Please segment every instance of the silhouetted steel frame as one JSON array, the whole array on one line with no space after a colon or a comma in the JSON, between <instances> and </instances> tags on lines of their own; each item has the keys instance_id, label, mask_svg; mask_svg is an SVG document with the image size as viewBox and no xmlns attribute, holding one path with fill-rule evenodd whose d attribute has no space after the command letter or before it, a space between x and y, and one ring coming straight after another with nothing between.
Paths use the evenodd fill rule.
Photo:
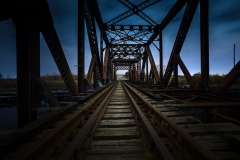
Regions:
<instances>
[{"instance_id":1,"label":"silhouetted steel frame","mask_svg":"<svg viewBox=\"0 0 240 160\"><path fill-rule=\"evenodd\" d=\"M85 90L84 84L85 72L85 63L84 56L85 58L84 46L85 42L84 39L85 25L84 20L85 16L84 9L84 1L80 0L79 2L78 0L78 91L79 93L83 93Z\"/></svg>"},{"instance_id":2,"label":"silhouetted steel frame","mask_svg":"<svg viewBox=\"0 0 240 160\"><path fill-rule=\"evenodd\" d=\"M93 11L92 7L93 8L90 0L85 0L85 18L88 35L90 47L92 55L92 58L91 63L89 67L87 79L89 82L90 84L91 82L91 76L93 73L94 71L95 76L98 76L98 78L94 78L94 83L96 87L96 82L95 82L97 79L102 81L102 69L99 54L97 38L95 24ZM93 60L93 56L96 55L95 58L95 60ZM92 69L95 68L97 69Z\"/></svg>"},{"instance_id":3,"label":"silhouetted steel frame","mask_svg":"<svg viewBox=\"0 0 240 160\"><path fill-rule=\"evenodd\" d=\"M134 7L134 8L130 6L126 5L126 6L131 9L118 16L114 18L106 23L108 25L112 25L118 22L123 20L132 15L135 13L137 12L135 11L140 11L160 1L161 0L156 0L152 1L146 1L142 3L137 6ZM124 1L118 0L124 4L126 4L122 2ZM132 6L134 6L133 4Z\"/></svg>"},{"instance_id":4,"label":"silhouetted steel frame","mask_svg":"<svg viewBox=\"0 0 240 160\"><path fill-rule=\"evenodd\" d=\"M33 112L40 103L40 88L38 84L37 84L35 80L40 78L40 32L31 30L28 25L28 22L19 18L15 20L16 28L16 38L17 72L17 93L18 121L18 128L21 128L37 119L36 112L34 116Z\"/></svg>"},{"instance_id":5,"label":"silhouetted steel frame","mask_svg":"<svg viewBox=\"0 0 240 160\"><path fill-rule=\"evenodd\" d=\"M0 17L0 21L5 20L12 18L16 25L17 33L17 60L18 102L19 128L31 122L35 119L32 115L33 110L32 109L38 107L40 99L39 95L40 93L40 89L39 84L34 80L40 78L40 40L39 33L42 32L51 53L59 70L64 81L71 95L78 95L75 83L72 76L64 54L61 45L54 27L52 18L51 13L46 0L36 1L23 0L19 3L14 1L1 1Z\"/></svg>"},{"instance_id":6,"label":"silhouetted steel frame","mask_svg":"<svg viewBox=\"0 0 240 160\"><path fill-rule=\"evenodd\" d=\"M167 85L170 79L171 74L175 70L174 74L175 76L175 87L177 87L177 67L175 67L179 64L190 85L194 88L199 87L207 89L208 88L209 70L209 38L208 19L208 1L206 0L200 0L196 1L188 0L178 0L164 19L160 24L159 26L159 30L162 31L184 6L187 2L187 7L184 14L176 39L173 50L172 51L165 73L163 81L163 84ZM193 3L197 3L200 2L200 13L201 47L201 75L200 86L196 86L193 81L189 72L180 57L179 56L178 60L174 60L174 56L175 54L179 55L187 33L188 28L189 29L193 16L198 5ZM157 36L158 34L156 31L149 39L149 40L146 45L150 45ZM159 66L162 66L161 62ZM162 72L162 69L160 69L160 72ZM187 14L191 16L187 16L187 15ZM160 47L161 49L161 45L160 43ZM160 55L161 57L161 52ZM160 76L161 78L161 73Z\"/></svg>"}]
</instances>

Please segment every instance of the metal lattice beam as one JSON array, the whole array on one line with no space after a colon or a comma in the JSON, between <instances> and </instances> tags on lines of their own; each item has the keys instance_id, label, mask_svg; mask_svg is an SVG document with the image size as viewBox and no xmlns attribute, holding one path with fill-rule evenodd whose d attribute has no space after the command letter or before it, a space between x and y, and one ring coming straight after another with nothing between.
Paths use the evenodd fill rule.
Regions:
<instances>
[{"instance_id":1,"label":"metal lattice beam","mask_svg":"<svg viewBox=\"0 0 240 160\"><path fill-rule=\"evenodd\" d=\"M191 76L187 68L179 55L175 55L176 60L184 74L186 79L187 79L188 82L191 88L196 88L196 85Z\"/></svg>"},{"instance_id":2,"label":"metal lattice beam","mask_svg":"<svg viewBox=\"0 0 240 160\"><path fill-rule=\"evenodd\" d=\"M156 81L157 83L159 79L159 75L156 67L155 62L150 49L148 45L146 48L147 55L148 55L151 66L151 69Z\"/></svg>"},{"instance_id":3,"label":"metal lattice beam","mask_svg":"<svg viewBox=\"0 0 240 160\"><path fill-rule=\"evenodd\" d=\"M170 22L179 12L184 6L187 2L187 0L177 0L173 7L172 8L167 15L160 24L158 28L160 29L158 30L163 30ZM147 45L150 45L157 37L159 33L157 32L155 32L149 39L147 43Z\"/></svg>"},{"instance_id":4,"label":"metal lattice beam","mask_svg":"<svg viewBox=\"0 0 240 160\"><path fill-rule=\"evenodd\" d=\"M93 56L95 55L97 71L99 73L95 73L98 75L98 80L102 81L102 71L99 54L98 45L96 30L94 19L92 8L90 1L86 1L85 4L85 18L86 24L88 35L90 47L92 55ZM87 71L90 72L91 74L91 71Z\"/></svg>"},{"instance_id":5,"label":"metal lattice beam","mask_svg":"<svg viewBox=\"0 0 240 160\"><path fill-rule=\"evenodd\" d=\"M172 73L174 69L175 64L174 63L175 60L174 59L175 54L179 55L184 42L188 31L189 29L196 10L199 2L199 0L189 0L189 1L185 10L182 21L181 20L180 28L179 28L177 36L171 54L166 70L164 76L163 84L167 85L170 79Z\"/></svg>"},{"instance_id":6,"label":"metal lattice beam","mask_svg":"<svg viewBox=\"0 0 240 160\"><path fill-rule=\"evenodd\" d=\"M134 9L133 11L133 6L128 6L132 9L131 10L127 11L113 19L107 22L107 25L112 25L120 21L121 21L126 18L131 16L131 15L135 14ZM148 0L134 7L139 11L140 11L160 1L161 0Z\"/></svg>"},{"instance_id":7,"label":"metal lattice beam","mask_svg":"<svg viewBox=\"0 0 240 160\"><path fill-rule=\"evenodd\" d=\"M136 6L129 1L127 0L117 0L133 11L133 13L137 14L139 16L151 25L154 26L155 26L158 24L153 20L140 10L139 10L138 6ZM156 4L156 1L155 2Z\"/></svg>"},{"instance_id":8,"label":"metal lattice beam","mask_svg":"<svg viewBox=\"0 0 240 160\"><path fill-rule=\"evenodd\" d=\"M105 54L103 68L103 78L106 82L107 76L107 69L108 65L109 53L109 47L107 47L105 51Z\"/></svg>"},{"instance_id":9,"label":"metal lattice beam","mask_svg":"<svg viewBox=\"0 0 240 160\"><path fill-rule=\"evenodd\" d=\"M110 44L109 43L106 32L103 21L101 15L98 5L96 0L90 0L91 2L93 13L93 14L95 18L99 28L103 35L103 40L104 40L106 45Z\"/></svg>"},{"instance_id":10,"label":"metal lattice beam","mask_svg":"<svg viewBox=\"0 0 240 160\"><path fill-rule=\"evenodd\" d=\"M77 88L72 75L69 67L65 56L59 40L55 29L54 26L51 27L42 31L43 36L55 61L65 83L69 91L72 96L77 96L78 94Z\"/></svg>"}]
</instances>

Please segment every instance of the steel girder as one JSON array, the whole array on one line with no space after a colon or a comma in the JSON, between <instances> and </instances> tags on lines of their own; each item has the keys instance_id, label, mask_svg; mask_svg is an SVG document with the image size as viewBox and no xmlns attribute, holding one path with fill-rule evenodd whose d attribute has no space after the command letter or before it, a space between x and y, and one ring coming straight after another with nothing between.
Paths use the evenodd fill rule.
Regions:
<instances>
[{"instance_id":1,"label":"steel girder","mask_svg":"<svg viewBox=\"0 0 240 160\"><path fill-rule=\"evenodd\" d=\"M110 55L111 59L118 58L118 59L121 58L133 58L142 57L142 55L145 49L143 48L146 48L142 45L138 44L120 44L116 45L114 44L110 46Z\"/></svg>"},{"instance_id":2,"label":"steel girder","mask_svg":"<svg viewBox=\"0 0 240 160\"><path fill-rule=\"evenodd\" d=\"M87 78L86 78L89 83L90 84L91 84L92 76L94 72L96 62L97 56L96 54L93 54L91 59L88 71Z\"/></svg>"},{"instance_id":3,"label":"steel girder","mask_svg":"<svg viewBox=\"0 0 240 160\"><path fill-rule=\"evenodd\" d=\"M91 2L93 14L97 23L101 33L102 33L102 37L105 42L106 45L110 44L109 43L106 32L106 27L105 29L104 25L101 15L98 5L96 0L90 0Z\"/></svg>"},{"instance_id":4,"label":"steel girder","mask_svg":"<svg viewBox=\"0 0 240 160\"><path fill-rule=\"evenodd\" d=\"M200 27L201 45L201 74L200 87L205 89L208 90L209 74L209 25L208 4L208 0L200 0Z\"/></svg>"},{"instance_id":5,"label":"steel girder","mask_svg":"<svg viewBox=\"0 0 240 160\"><path fill-rule=\"evenodd\" d=\"M137 80L140 80L141 70L141 59L139 57L137 65Z\"/></svg>"},{"instance_id":6,"label":"steel girder","mask_svg":"<svg viewBox=\"0 0 240 160\"><path fill-rule=\"evenodd\" d=\"M118 70L129 70L133 68L130 66L124 66L120 65L122 66L116 66L115 64L115 68L116 72Z\"/></svg>"},{"instance_id":7,"label":"steel girder","mask_svg":"<svg viewBox=\"0 0 240 160\"><path fill-rule=\"evenodd\" d=\"M189 0L177 0L176 2L165 18L163 20L158 27L159 30L163 30L170 22L179 12L184 6L188 1ZM146 45L150 45L157 37L159 33L157 32L153 32L155 33L151 36L146 44Z\"/></svg>"},{"instance_id":8,"label":"steel girder","mask_svg":"<svg viewBox=\"0 0 240 160\"><path fill-rule=\"evenodd\" d=\"M176 60L184 74L186 79L187 79L188 82L191 88L196 88L196 85L191 76L185 65L180 56L181 55L175 55Z\"/></svg>"},{"instance_id":9,"label":"steel girder","mask_svg":"<svg viewBox=\"0 0 240 160\"><path fill-rule=\"evenodd\" d=\"M131 9L133 13L137 14L139 16L151 25L154 26L158 25L157 24L157 23L153 21L153 20L140 10L139 9L138 7L133 4L128 0L117 0L126 6L127 8ZM156 3L158 1L156 0L152 2ZM150 2L149 4L151 4Z\"/></svg>"},{"instance_id":10,"label":"steel girder","mask_svg":"<svg viewBox=\"0 0 240 160\"><path fill-rule=\"evenodd\" d=\"M103 76L104 84L106 82L107 78L108 65L109 59L109 47L107 47L105 51L104 63L103 61L104 65L103 63Z\"/></svg>"},{"instance_id":11,"label":"steel girder","mask_svg":"<svg viewBox=\"0 0 240 160\"><path fill-rule=\"evenodd\" d=\"M142 3L137 6L133 6L135 7L134 9L132 5L130 8L132 8L128 11L127 11L120 15L107 22L107 25L112 25L120 21L121 21L126 18L136 13L136 11L140 11L160 1L161 0L150 0L146 1ZM122 0L120 0L121 3Z\"/></svg>"},{"instance_id":12,"label":"steel girder","mask_svg":"<svg viewBox=\"0 0 240 160\"><path fill-rule=\"evenodd\" d=\"M112 25L110 26L106 26L107 33L109 40L110 42L111 40L111 44L118 44L123 43L121 44L126 44L126 42L132 42L138 44L144 44L148 39L148 35L153 33L155 29L155 27L148 25Z\"/></svg>"},{"instance_id":13,"label":"steel girder","mask_svg":"<svg viewBox=\"0 0 240 160\"><path fill-rule=\"evenodd\" d=\"M36 111L35 109L40 106L40 87L35 80L40 78L40 32L33 31L29 28L28 23L21 19L22 20L17 20L18 22L15 21L16 27L16 39L17 73L17 96L18 102L17 100L18 114L18 129L36 120L37 118Z\"/></svg>"},{"instance_id":14,"label":"steel girder","mask_svg":"<svg viewBox=\"0 0 240 160\"><path fill-rule=\"evenodd\" d=\"M96 31L94 19L92 8L90 1L85 1L85 18L87 29L89 41L91 51L92 55L92 59L91 64L95 66L96 64L97 70L96 68L97 73L94 73L98 75L98 80L102 81L102 69L100 60L99 55L98 45ZM95 70L89 70L87 79L89 80L91 76L89 75L93 74L93 71ZM89 69L94 66L91 66L90 64ZM94 58L94 63L92 62L93 60Z\"/></svg>"},{"instance_id":15,"label":"steel girder","mask_svg":"<svg viewBox=\"0 0 240 160\"><path fill-rule=\"evenodd\" d=\"M174 59L175 55L179 55L185 39L188 31L190 27L190 25L194 16L194 14L197 8L199 1L200 0L189 0L189 1L185 10L182 21L181 22L180 27L178 31L178 32L171 55L164 75L163 84L166 85L167 85L169 81L171 76L174 69L177 64L176 65L176 60Z\"/></svg>"},{"instance_id":16,"label":"steel girder","mask_svg":"<svg viewBox=\"0 0 240 160\"><path fill-rule=\"evenodd\" d=\"M240 61L238 61L238 62L231 70L218 85L215 89L213 93L215 94L219 94L226 90L229 86L230 88L231 83L232 85L235 80L236 82L236 79L240 77Z\"/></svg>"},{"instance_id":17,"label":"steel girder","mask_svg":"<svg viewBox=\"0 0 240 160\"><path fill-rule=\"evenodd\" d=\"M150 63L151 65L151 69L154 76L156 82L160 81L159 80L159 75L156 67L155 62L150 49L149 46L146 46L146 51L149 58Z\"/></svg>"},{"instance_id":18,"label":"steel girder","mask_svg":"<svg viewBox=\"0 0 240 160\"><path fill-rule=\"evenodd\" d=\"M54 26L51 27L42 31L43 36L46 42L58 68L64 81L67 88L68 88L69 92L72 96L76 96L79 95L78 91L72 75L69 67L65 56L59 40L55 29Z\"/></svg>"},{"instance_id":19,"label":"steel girder","mask_svg":"<svg viewBox=\"0 0 240 160\"><path fill-rule=\"evenodd\" d=\"M84 38L85 27L84 20L85 15L84 11L85 5L84 1L78 1L78 66L77 64L78 70L78 91L79 93L83 93L86 88L84 84L85 72L84 51L84 45L85 47Z\"/></svg>"},{"instance_id":20,"label":"steel girder","mask_svg":"<svg viewBox=\"0 0 240 160\"><path fill-rule=\"evenodd\" d=\"M34 31L41 31L46 42L52 55L64 81L66 86L68 89L71 95L78 95L75 82L74 81L65 56L63 52L62 47L58 38L55 28L54 29L51 13L46 0L37 0L33 2L24 1L21 5L19 11L18 9L16 10L20 12L23 10L20 10L21 9L25 8L24 12L28 14L27 18L28 18L29 27ZM14 11L12 9L9 16L14 16ZM14 5L15 7L18 3L12 5L14 9ZM15 13L16 15L18 12Z\"/></svg>"},{"instance_id":21,"label":"steel girder","mask_svg":"<svg viewBox=\"0 0 240 160\"><path fill-rule=\"evenodd\" d=\"M163 49L162 34L162 30L160 30L159 33L159 61L160 69L159 67L160 71L159 76L160 74L159 80L162 85L163 79Z\"/></svg>"}]
</instances>

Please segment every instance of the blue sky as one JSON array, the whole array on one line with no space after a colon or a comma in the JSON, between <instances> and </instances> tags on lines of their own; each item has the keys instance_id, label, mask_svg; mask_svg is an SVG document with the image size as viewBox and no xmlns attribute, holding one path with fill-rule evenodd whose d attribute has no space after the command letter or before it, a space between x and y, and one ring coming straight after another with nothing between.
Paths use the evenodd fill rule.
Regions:
<instances>
[{"instance_id":1,"label":"blue sky","mask_svg":"<svg viewBox=\"0 0 240 160\"><path fill-rule=\"evenodd\" d=\"M209 0L209 41L210 63L210 74L227 74L233 66L233 45L236 44L236 62L240 60L240 0ZM57 32L70 68L73 73L77 74L77 67L73 66L77 64L77 0L73 0L66 2L66 0L47 0L53 17L55 27ZM16 77L16 61L15 26L11 19L0 22L0 72L5 78L8 74L11 77ZM191 75L200 71L200 44L199 7L198 7L189 31L180 54ZM184 10L183 8L179 13L163 31L163 39L164 65L167 65ZM97 0L102 14L103 21L106 22L128 10L127 8L116 0ZM143 12L153 19L155 22L160 23L177 0L163 0L143 10ZM59 73L59 72L53 59L42 36L41 37L41 73L42 75L46 74ZM119 24L148 24L146 22L136 15L134 15L118 23ZM87 72L91 56L87 36L85 36L85 72ZM153 45L151 45L152 52L156 64L159 64L159 58L158 53ZM131 0L132 3L136 5L140 4L144 0ZM182 74L181 69L178 74ZM127 71L122 71L119 73L124 73Z\"/></svg>"}]
</instances>

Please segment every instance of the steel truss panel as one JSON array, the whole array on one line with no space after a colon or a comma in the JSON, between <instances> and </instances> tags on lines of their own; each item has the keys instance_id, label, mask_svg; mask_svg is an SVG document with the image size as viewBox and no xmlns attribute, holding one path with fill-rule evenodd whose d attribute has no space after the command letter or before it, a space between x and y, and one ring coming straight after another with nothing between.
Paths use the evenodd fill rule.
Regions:
<instances>
[{"instance_id":1,"label":"steel truss panel","mask_svg":"<svg viewBox=\"0 0 240 160\"><path fill-rule=\"evenodd\" d=\"M133 68L130 66L115 66L115 70L117 71L118 70L128 70Z\"/></svg>"},{"instance_id":2,"label":"steel truss panel","mask_svg":"<svg viewBox=\"0 0 240 160\"><path fill-rule=\"evenodd\" d=\"M200 26L201 44L201 78L200 85L202 86L198 86L206 90L208 90L209 74L209 21L208 8L209 10L208 2L209 4L208 0L200 0Z\"/></svg>"},{"instance_id":3,"label":"steel truss panel","mask_svg":"<svg viewBox=\"0 0 240 160\"><path fill-rule=\"evenodd\" d=\"M106 45L110 44L109 43L106 32L104 31L106 31L104 26L100 11L96 0L90 0L91 2L93 13L93 14L95 18L99 28L103 35L103 40L104 40Z\"/></svg>"},{"instance_id":4,"label":"steel truss panel","mask_svg":"<svg viewBox=\"0 0 240 160\"><path fill-rule=\"evenodd\" d=\"M184 6L187 2L187 0L177 0L176 2L165 18L163 20L158 27L160 29L158 30L163 30L170 22L179 12ZM147 45L150 45L157 37L159 33L158 32L154 32L154 33L149 39L147 43Z\"/></svg>"},{"instance_id":5,"label":"steel truss panel","mask_svg":"<svg viewBox=\"0 0 240 160\"><path fill-rule=\"evenodd\" d=\"M133 13L138 15L139 16L151 25L154 26L158 25L157 24L157 23L153 21L153 20L140 10L139 11L138 6L136 6L129 1L127 0L117 0L133 11ZM153 2L156 3L156 2L157 1Z\"/></svg>"},{"instance_id":6,"label":"steel truss panel","mask_svg":"<svg viewBox=\"0 0 240 160\"><path fill-rule=\"evenodd\" d=\"M107 25L111 25L123 20L124 19L134 14L135 13L134 10L130 10L128 11L127 11L120 15L107 22ZM160 1L161 0L148 0L142 3L137 6L134 7L138 9L136 10L142 10Z\"/></svg>"},{"instance_id":7,"label":"steel truss panel","mask_svg":"<svg viewBox=\"0 0 240 160\"><path fill-rule=\"evenodd\" d=\"M155 27L154 27L150 25L109 25L105 27L107 29L105 30L111 31L115 31L120 30L122 31L129 30L133 31L133 30L148 31L153 31Z\"/></svg>"},{"instance_id":8,"label":"steel truss panel","mask_svg":"<svg viewBox=\"0 0 240 160\"><path fill-rule=\"evenodd\" d=\"M214 92L214 94L218 94L222 92L232 85L235 80L236 82L236 79L240 77L240 61L238 61L238 62L231 70L218 85L215 89Z\"/></svg>"},{"instance_id":9,"label":"steel truss panel","mask_svg":"<svg viewBox=\"0 0 240 160\"><path fill-rule=\"evenodd\" d=\"M178 32L170 58L164 75L163 84L166 85L167 85L169 81L171 76L174 69L175 64L176 62L174 58L175 55L179 55L184 42L188 31L189 29L196 10L199 2L199 0L189 0L189 1L185 10L182 21L181 22L180 27L178 31Z\"/></svg>"},{"instance_id":10,"label":"steel truss panel","mask_svg":"<svg viewBox=\"0 0 240 160\"><path fill-rule=\"evenodd\" d=\"M84 84L85 72L84 51L85 44L84 39L85 26L84 19L85 15L84 14L84 9L85 5L84 1L78 1L78 67L78 91L79 93L83 93L86 88Z\"/></svg>"},{"instance_id":11,"label":"steel truss panel","mask_svg":"<svg viewBox=\"0 0 240 160\"><path fill-rule=\"evenodd\" d=\"M93 54L92 57L89 67L88 74L87 75L87 79L89 83L90 84L91 84L92 76L93 75L96 62L97 55L95 54Z\"/></svg>"},{"instance_id":12,"label":"steel truss panel","mask_svg":"<svg viewBox=\"0 0 240 160\"><path fill-rule=\"evenodd\" d=\"M64 81L67 88L68 88L69 92L72 96L76 96L79 95L77 89L76 85L74 81L69 67L65 56L61 45L59 40L55 29L53 25L49 28L42 31L43 36L46 42L58 68Z\"/></svg>"},{"instance_id":13,"label":"steel truss panel","mask_svg":"<svg viewBox=\"0 0 240 160\"><path fill-rule=\"evenodd\" d=\"M106 80L107 78L107 69L108 65L109 53L109 47L107 47L105 51L104 63L103 68L103 79Z\"/></svg>"},{"instance_id":14,"label":"steel truss panel","mask_svg":"<svg viewBox=\"0 0 240 160\"><path fill-rule=\"evenodd\" d=\"M155 62L150 49L148 45L146 48L146 52L149 58L150 63L151 65L151 69L154 76L156 82L160 81L159 80L159 75L156 67Z\"/></svg>"},{"instance_id":15,"label":"steel truss panel","mask_svg":"<svg viewBox=\"0 0 240 160\"><path fill-rule=\"evenodd\" d=\"M98 80L102 81L102 71L99 54L97 38L95 25L93 13L92 8L90 1L85 1L85 18L87 29L88 35L92 56L96 55L94 59L96 59L96 65L97 69L95 70L99 73L95 73L98 75ZM93 72L89 70L88 73L89 71L88 75L92 74ZM93 57L92 58L93 60ZM90 67L89 68L90 70Z\"/></svg>"},{"instance_id":16,"label":"steel truss panel","mask_svg":"<svg viewBox=\"0 0 240 160\"><path fill-rule=\"evenodd\" d=\"M196 88L196 85L193 80L187 68L179 55L175 55L176 60L184 74L186 79L187 79L188 82L191 88Z\"/></svg>"},{"instance_id":17,"label":"steel truss panel","mask_svg":"<svg viewBox=\"0 0 240 160\"><path fill-rule=\"evenodd\" d=\"M144 46L142 45L137 45L131 44L133 45L127 44L121 44L119 45L111 45L110 48L111 58L117 57L118 58L122 58L132 56L136 57L139 56L141 57L143 52L144 52Z\"/></svg>"}]
</instances>

